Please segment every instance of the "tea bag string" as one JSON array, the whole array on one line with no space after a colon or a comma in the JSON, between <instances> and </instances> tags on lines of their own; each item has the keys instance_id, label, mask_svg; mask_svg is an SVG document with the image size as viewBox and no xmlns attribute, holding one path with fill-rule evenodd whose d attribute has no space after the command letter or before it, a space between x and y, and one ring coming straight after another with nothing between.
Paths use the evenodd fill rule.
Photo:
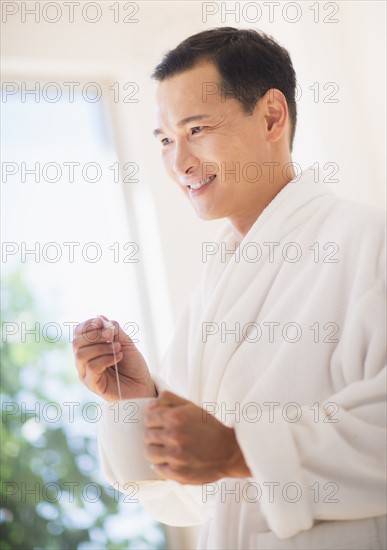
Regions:
<instances>
[{"instance_id":1,"label":"tea bag string","mask_svg":"<svg viewBox=\"0 0 387 550\"><path fill-rule=\"evenodd\" d=\"M97 317L102 320L103 324L103 327L108 330L112 330L112 347L114 363L116 377L119 399L120 400L122 400L122 395L120 382L118 370L117 360L114 345L114 335L115 329L114 324L110 321L108 321L105 319L100 315Z\"/></svg>"}]
</instances>

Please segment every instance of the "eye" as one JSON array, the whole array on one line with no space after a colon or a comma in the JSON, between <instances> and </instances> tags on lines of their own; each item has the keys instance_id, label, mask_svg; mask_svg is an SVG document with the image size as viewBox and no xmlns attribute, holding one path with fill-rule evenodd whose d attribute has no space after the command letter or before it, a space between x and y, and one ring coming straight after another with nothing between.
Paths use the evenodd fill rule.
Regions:
<instances>
[{"instance_id":1,"label":"eye","mask_svg":"<svg viewBox=\"0 0 387 550\"><path fill-rule=\"evenodd\" d=\"M191 128L192 134L196 134L200 132L203 128L203 126L196 126Z\"/></svg>"},{"instance_id":2,"label":"eye","mask_svg":"<svg viewBox=\"0 0 387 550\"><path fill-rule=\"evenodd\" d=\"M166 146L167 145L172 141L168 138L165 138L161 139L161 142L162 146Z\"/></svg>"}]
</instances>

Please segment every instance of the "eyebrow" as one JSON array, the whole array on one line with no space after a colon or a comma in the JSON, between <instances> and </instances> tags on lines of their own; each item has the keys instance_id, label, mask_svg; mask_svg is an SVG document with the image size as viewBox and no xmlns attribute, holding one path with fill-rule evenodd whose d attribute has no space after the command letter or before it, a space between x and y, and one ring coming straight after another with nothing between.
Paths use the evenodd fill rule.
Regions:
<instances>
[{"instance_id":1,"label":"eyebrow","mask_svg":"<svg viewBox=\"0 0 387 550\"><path fill-rule=\"evenodd\" d=\"M192 122L199 121L209 117L211 115L205 114L199 114L197 115L192 115L184 118L177 123L177 127L181 127ZM161 134L164 133L162 129L158 128L153 131L153 135L156 137Z\"/></svg>"}]
</instances>

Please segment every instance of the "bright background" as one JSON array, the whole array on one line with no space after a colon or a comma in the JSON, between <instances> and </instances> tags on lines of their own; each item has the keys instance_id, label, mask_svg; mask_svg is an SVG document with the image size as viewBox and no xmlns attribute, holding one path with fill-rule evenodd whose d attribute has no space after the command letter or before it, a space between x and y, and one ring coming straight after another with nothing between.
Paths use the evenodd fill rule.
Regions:
<instances>
[{"instance_id":1,"label":"bright background","mask_svg":"<svg viewBox=\"0 0 387 550\"><path fill-rule=\"evenodd\" d=\"M138 345L152 368L156 369L165 351L179 312L201 274L201 242L212 240L223 221L203 222L197 219L189 203L164 174L158 145L152 136L154 122L152 109L155 84L148 77L164 53L190 34L220 25L260 29L274 36L290 53L299 80L298 123L292 159L303 168L318 164L320 180L334 187L339 195L375 206L385 206L385 3L381 1L308 2L232 2L75 2L73 23L69 21L69 8L62 2L2 2L2 104L2 241L14 244L14 254L2 258L3 275L20 271L37 308L18 311L6 306L5 322L18 322L19 331L12 337L3 334L3 344L34 346L35 352L60 327L63 352L52 357L55 342L49 344L50 361L37 358L41 379L26 361L20 365L19 386L28 389L30 402L43 385L46 399L61 403L74 394L80 400L95 400L75 379L68 325L102 313L130 328L138 327ZM119 524L123 539L137 536L133 524L149 530L152 522L136 509L136 519L115 521L113 531ZM182 531L169 529L165 544L157 533L142 547L184 545ZM103 93L98 101L85 100L81 93L90 82L96 82ZM55 173L49 170L45 182L42 171L46 163L59 163L63 175L54 183ZM93 183L93 168L83 177L81 168L90 163L98 163L102 177ZM82 254L83 246L93 242L100 246L101 258L93 263L93 246L89 247L87 259ZM101 548L109 543L99 533L97 542L79 543L78 548ZM136 263L123 261L132 248L125 250L126 243L137 243ZM22 178L23 165L29 169L40 162L40 182L28 173ZM64 242L81 243L75 249L74 262L70 262ZM61 244L62 257L54 262L56 248L42 250L48 242ZM39 343L34 335L23 334L21 322L30 329L38 322ZM80 162L71 182L64 162ZM49 81L61 86L62 98L55 102L55 88L43 88ZM23 248L41 247L37 256L20 254ZM70 101L66 82L76 82L74 100ZM30 443L39 439L25 429L19 433ZM94 425L83 423L88 436L95 437ZM64 422L63 432L70 441L74 434ZM40 91L23 97L22 90L37 87ZM22 395L18 388L11 397L19 404ZM99 473L87 472L91 479L102 479ZM331 176L331 166L337 166L338 172ZM16 166L14 175L5 172ZM122 167L118 177L114 167ZM138 173L130 172L137 164Z\"/></svg>"}]
</instances>

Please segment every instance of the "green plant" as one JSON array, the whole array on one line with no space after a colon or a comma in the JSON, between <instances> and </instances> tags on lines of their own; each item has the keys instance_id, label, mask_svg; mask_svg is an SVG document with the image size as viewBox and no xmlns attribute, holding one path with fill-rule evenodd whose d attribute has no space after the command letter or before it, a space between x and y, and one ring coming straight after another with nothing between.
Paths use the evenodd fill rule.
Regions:
<instances>
[{"instance_id":1,"label":"green plant","mask_svg":"<svg viewBox=\"0 0 387 550\"><path fill-rule=\"evenodd\" d=\"M90 411L98 411L98 403L88 403L79 398L79 383L69 367L73 362L69 341L23 336L21 329L22 323L34 321L42 316L21 270L4 278L2 301L1 383L0 388L2 407L1 440L2 445L1 464L1 497L0 520L2 550L53 549L86 549L163 548L165 543L162 528L150 519L138 504L125 505L122 496L99 477L97 448L94 425ZM118 520L121 526L120 533L115 533L111 526L112 520ZM87 415L81 413L85 410L89 411ZM71 407L65 403L74 403Z\"/></svg>"}]
</instances>

